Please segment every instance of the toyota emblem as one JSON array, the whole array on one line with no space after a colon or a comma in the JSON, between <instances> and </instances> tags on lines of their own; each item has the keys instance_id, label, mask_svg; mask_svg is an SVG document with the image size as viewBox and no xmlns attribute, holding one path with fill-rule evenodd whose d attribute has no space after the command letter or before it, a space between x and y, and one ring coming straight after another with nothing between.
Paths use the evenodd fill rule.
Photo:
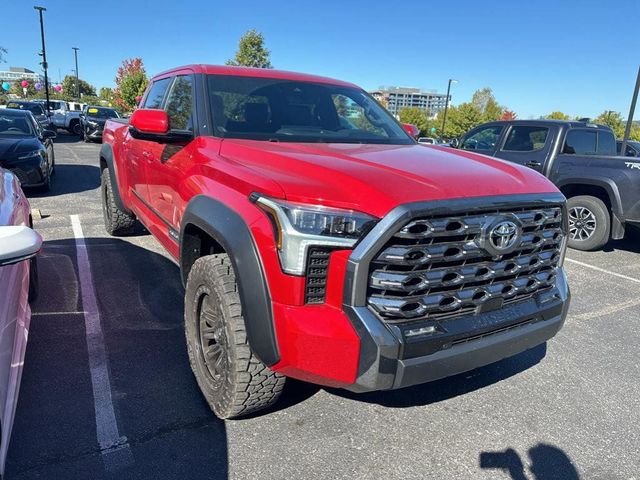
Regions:
<instances>
[{"instance_id":1,"label":"toyota emblem","mask_svg":"<svg viewBox=\"0 0 640 480\"><path fill-rule=\"evenodd\" d=\"M519 238L519 227L513 221L507 220L503 220L495 225L489 232L489 241L492 247L498 252L507 252L513 247L514 247Z\"/></svg>"}]
</instances>

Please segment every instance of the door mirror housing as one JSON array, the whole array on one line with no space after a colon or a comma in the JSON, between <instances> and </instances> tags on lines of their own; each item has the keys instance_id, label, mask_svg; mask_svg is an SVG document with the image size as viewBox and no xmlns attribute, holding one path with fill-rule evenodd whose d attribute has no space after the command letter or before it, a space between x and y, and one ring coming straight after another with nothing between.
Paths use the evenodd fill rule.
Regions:
<instances>
[{"instance_id":1,"label":"door mirror housing","mask_svg":"<svg viewBox=\"0 0 640 480\"><path fill-rule=\"evenodd\" d=\"M129 129L130 133L133 138L167 144L176 143L185 143L193 139L193 134L191 131L179 130L171 130L169 117L164 110L148 109L137 109L132 115L129 122Z\"/></svg>"},{"instance_id":2,"label":"door mirror housing","mask_svg":"<svg viewBox=\"0 0 640 480\"><path fill-rule=\"evenodd\" d=\"M415 139L419 134L420 132L419 128L415 125L406 123L403 123L402 125L404 129L411 137Z\"/></svg>"},{"instance_id":3,"label":"door mirror housing","mask_svg":"<svg viewBox=\"0 0 640 480\"><path fill-rule=\"evenodd\" d=\"M14 264L28 259L33 257L40 251L42 244L42 237L36 232L30 228L25 226L0 226L0 267Z\"/></svg>"},{"instance_id":4,"label":"door mirror housing","mask_svg":"<svg viewBox=\"0 0 640 480\"><path fill-rule=\"evenodd\" d=\"M55 131L51 130L43 130L42 133L42 138L45 139L55 139L57 135Z\"/></svg>"}]
</instances>

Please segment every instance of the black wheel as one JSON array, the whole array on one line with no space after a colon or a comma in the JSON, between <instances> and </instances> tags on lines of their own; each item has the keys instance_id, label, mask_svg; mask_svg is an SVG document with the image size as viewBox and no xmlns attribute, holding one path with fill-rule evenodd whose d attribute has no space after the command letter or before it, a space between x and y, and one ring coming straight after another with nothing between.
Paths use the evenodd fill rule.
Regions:
<instances>
[{"instance_id":1,"label":"black wheel","mask_svg":"<svg viewBox=\"0 0 640 480\"><path fill-rule=\"evenodd\" d=\"M51 146L50 153L51 164L50 162L51 170L51 176L54 176L56 172L55 157L55 152L53 146Z\"/></svg>"},{"instance_id":2,"label":"black wheel","mask_svg":"<svg viewBox=\"0 0 640 480\"><path fill-rule=\"evenodd\" d=\"M45 169L42 172L43 180L43 184L39 188L40 191L47 192L51 192L52 168L51 163L51 159L52 158L48 157Z\"/></svg>"},{"instance_id":3,"label":"black wheel","mask_svg":"<svg viewBox=\"0 0 640 480\"><path fill-rule=\"evenodd\" d=\"M76 122L72 122L70 126L70 131L74 134L80 136L82 136L82 127L79 121L74 121Z\"/></svg>"},{"instance_id":4,"label":"black wheel","mask_svg":"<svg viewBox=\"0 0 640 480\"><path fill-rule=\"evenodd\" d=\"M105 168L102 172L101 177L101 191L103 215L106 230L110 235L117 236L125 235L133 233L135 222L135 217L119 208L114 200L112 187L108 169Z\"/></svg>"},{"instance_id":5,"label":"black wheel","mask_svg":"<svg viewBox=\"0 0 640 480\"><path fill-rule=\"evenodd\" d=\"M588 251L600 249L609 241L610 235L610 214L605 204L598 198L590 196L577 196L568 198L567 205L569 217L569 237L568 246L574 249Z\"/></svg>"},{"instance_id":6,"label":"black wheel","mask_svg":"<svg viewBox=\"0 0 640 480\"><path fill-rule=\"evenodd\" d=\"M248 344L241 304L234 271L227 254L217 254L199 258L194 264L188 276L185 295L185 331L190 363L198 384L211 409L219 418L228 419L246 415L267 408L276 402L280 395L286 378L273 372L254 356Z\"/></svg>"},{"instance_id":7,"label":"black wheel","mask_svg":"<svg viewBox=\"0 0 640 480\"><path fill-rule=\"evenodd\" d=\"M36 300L38 295L39 286L39 282L37 262L37 258L35 256L29 260L30 264L29 288L28 295L28 299L30 303Z\"/></svg>"}]
</instances>

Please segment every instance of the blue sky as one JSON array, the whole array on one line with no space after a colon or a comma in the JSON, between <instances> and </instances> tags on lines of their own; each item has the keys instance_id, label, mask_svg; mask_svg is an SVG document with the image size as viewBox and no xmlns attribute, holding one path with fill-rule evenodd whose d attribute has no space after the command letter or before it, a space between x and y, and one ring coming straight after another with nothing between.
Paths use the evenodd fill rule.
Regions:
<instances>
[{"instance_id":1,"label":"blue sky","mask_svg":"<svg viewBox=\"0 0 640 480\"><path fill-rule=\"evenodd\" d=\"M223 63L235 53L239 37L249 28L256 28L264 34L275 68L319 74L351 81L371 90L382 85L413 86L445 92L448 77L460 80L452 89L453 103L468 101L475 90L489 85L500 103L514 110L521 119L561 110L568 114L595 117L604 110L621 111L626 118L639 61L640 39L637 26L640 21L640 1L636 0L465 0L400 2L341 0L305 1L227 1L109 0L104 2L39 0L38 4L46 7L45 24L50 75L55 82L74 68L72 46L79 46L79 75L97 87L112 86L117 68L124 58L141 56L150 75L174 66L191 63ZM38 19L31 2L23 0L2 0L0 45L9 50L5 66L23 66L36 70L40 45Z\"/></svg>"}]
</instances>

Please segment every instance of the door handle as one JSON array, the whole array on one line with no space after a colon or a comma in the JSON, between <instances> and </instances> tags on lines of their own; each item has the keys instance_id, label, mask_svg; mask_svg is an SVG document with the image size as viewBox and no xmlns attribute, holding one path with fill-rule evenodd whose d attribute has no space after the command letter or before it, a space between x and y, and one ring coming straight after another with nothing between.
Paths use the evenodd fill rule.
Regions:
<instances>
[{"instance_id":1,"label":"door handle","mask_svg":"<svg viewBox=\"0 0 640 480\"><path fill-rule=\"evenodd\" d=\"M535 161L531 161L526 163L525 162L525 166L527 166L533 168L541 167L543 165L539 162Z\"/></svg>"}]
</instances>

